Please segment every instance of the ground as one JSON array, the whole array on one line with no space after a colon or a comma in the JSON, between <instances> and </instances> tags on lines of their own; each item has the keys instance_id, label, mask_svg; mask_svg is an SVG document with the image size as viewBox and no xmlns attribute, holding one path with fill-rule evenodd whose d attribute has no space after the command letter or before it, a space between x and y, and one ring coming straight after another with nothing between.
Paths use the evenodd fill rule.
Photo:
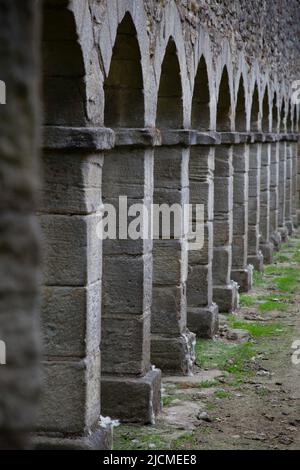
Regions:
<instances>
[{"instance_id":1,"label":"ground","mask_svg":"<svg viewBox=\"0 0 300 470\"><path fill-rule=\"evenodd\" d=\"M163 409L155 426L121 425L115 429L114 450L123 450L154 449L158 450L229 449L300 449L300 365L294 364L292 360L294 342L300 339L300 316L298 306L300 302L300 232L298 231L282 248L275 256L274 264L266 267L263 274L256 273L253 292L241 296L241 307L235 314L221 317L220 335L214 340L198 340L196 348L197 356L195 372L193 377L165 377L163 381Z\"/></svg>"}]
</instances>

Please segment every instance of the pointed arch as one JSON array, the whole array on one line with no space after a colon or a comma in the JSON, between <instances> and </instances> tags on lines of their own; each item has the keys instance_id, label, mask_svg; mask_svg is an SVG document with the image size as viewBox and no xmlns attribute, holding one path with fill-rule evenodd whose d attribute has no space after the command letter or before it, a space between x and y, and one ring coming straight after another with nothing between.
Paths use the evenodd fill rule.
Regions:
<instances>
[{"instance_id":1,"label":"pointed arch","mask_svg":"<svg viewBox=\"0 0 300 470\"><path fill-rule=\"evenodd\" d=\"M199 63L195 80L193 97L192 104L192 116L191 120L192 128L202 131L207 131L210 127L210 94L208 77L207 66L204 56L202 56Z\"/></svg>"},{"instance_id":2,"label":"pointed arch","mask_svg":"<svg viewBox=\"0 0 300 470\"><path fill-rule=\"evenodd\" d=\"M277 96L277 93L275 92L272 103L272 130L273 132L277 132L279 125L279 118L278 116L279 112Z\"/></svg>"},{"instance_id":3,"label":"pointed arch","mask_svg":"<svg viewBox=\"0 0 300 470\"><path fill-rule=\"evenodd\" d=\"M266 86L263 99L262 106L262 131L265 132L269 132L270 130L270 115L269 96L269 91L267 86Z\"/></svg>"},{"instance_id":4,"label":"pointed arch","mask_svg":"<svg viewBox=\"0 0 300 470\"><path fill-rule=\"evenodd\" d=\"M281 133L284 133L285 131L285 107L284 100L282 100L280 111L280 118L279 129Z\"/></svg>"},{"instance_id":5,"label":"pointed arch","mask_svg":"<svg viewBox=\"0 0 300 470\"><path fill-rule=\"evenodd\" d=\"M298 127L297 126L297 107L298 106L294 105L293 118L293 132L296 132Z\"/></svg>"},{"instance_id":6,"label":"pointed arch","mask_svg":"<svg viewBox=\"0 0 300 470\"><path fill-rule=\"evenodd\" d=\"M180 67L175 43L172 37L170 37L166 50L162 65L159 89L158 93L156 127L161 128L167 128L174 129L183 127L183 112L182 89Z\"/></svg>"},{"instance_id":7,"label":"pointed arch","mask_svg":"<svg viewBox=\"0 0 300 470\"><path fill-rule=\"evenodd\" d=\"M250 125L252 133L253 132L257 132L259 129L259 95L257 82L255 82L255 84L252 98L251 115L251 121Z\"/></svg>"},{"instance_id":8,"label":"pointed arch","mask_svg":"<svg viewBox=\"0 0 300 470\"><path fill-rule=\"evenodd\" d=\"M44 125L69 126L81 126L86 124L86 95L85 68L83 54L78 35L75 15L65 2L61 2L61 5L52 6L50 2L43 2L42 21L42 81L43 111Z\"/></svg>"},{"instance_id":9,"label":"pointed arch","mask_svg":"<svg viewBox=\"0 0 300 470\"><path fill-rule=\"evenodd\" d=\"M229 83L229 77L226 65L224 67L219 87L218 99L217 108L217 131L231 131L231 121L230 117L231 113L231 99Z\"/></svg>"},{"instance_id":10,"label":"pointed arch","mask_svg":"<svg viewBox=\"0 0 300 470\"><path fill-rule=\"evenodd\" d=\"M126 127L130 128L137 127L143 127L145 118L144 103L144 91L140 49L138 42L136 29L130 14L126 13L121 23L119 24L109 72L104 84L105 101L104 120L106 126L111 127Z\"/></svg>"},{"instance_id":11,"label":"pointed arch","mask_svg":"<svg viewBox=\"0 0 300 470\"><path fill-rule=\"evenodd\" d=\"M286 126L287 128L287 132L290 133L292 132L292 112L291 101L288 102L287 115L287 122Z\"/></svg>"},{"instance_id":12,"label":"pointed arch","mask_svg":"<svg viewBox=\"0 0 300 470\"><path fill-rule=\"evenodd\" d=\"M236 118L236 123L235 127L236 131L241 132L245 132L247 127L246 105L245 100L246 100L245 93L245 86L243 76L241 75L239 83L238 94L237 93L236 113L235 120Z\"/></svg>"}]
</instances>

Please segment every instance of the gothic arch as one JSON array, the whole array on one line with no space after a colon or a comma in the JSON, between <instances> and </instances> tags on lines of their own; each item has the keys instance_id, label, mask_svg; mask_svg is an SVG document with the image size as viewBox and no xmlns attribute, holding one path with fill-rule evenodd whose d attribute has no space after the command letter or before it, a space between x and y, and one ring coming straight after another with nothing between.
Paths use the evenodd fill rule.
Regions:
<instances>
[{"instance_id":1,"label":"gothic arch","mask_svg":"<svg viewBox=\"0 0 300 470\"><path fill-rule=\"evenodd\" d=\"M105 100L104 121L106 126L118 128L123 127L131 128L144 126L144 94L143 77L141 63L141 56L135 27L131 15L127 12L118 28L109 73L107 78L104 83Z\"/></svg>"},{"instance_id":2,"label":"gothic arch","mask_svg":"<svg viewBox=\"0 0 300 470\"><path fill-rule=\"evenodd\" d=\"M180 69L180 66L177 53L177 49L173 38L170 36L166 49L162 65L159 89L158 93L156 125L159 128L183 128L183 112L182 89Z\"/></svg>"},{"instance_id":3,"label":"gothic arch","mask_svg":"<svg viewBox=\"0 0 300 470\"><path fill-rule=\"evenodd\" d=\"M53 6L48 2L44 2L43 5L42 50L42 64L43 76L42 85L43 99L44 121L44 125L75 126L85 125L86 121L86 110L87 94L85 78L86 73L84 59L79 37L77 31L77 22L75 13L64 2L61 6L57 5ZM61 106L56 106L58 102Z\"/></svg>"},{"instance_id":4,"label":"gothic arch","mask_svg":"<svg viewBox=\"0 0 300 470\"><path fill-rule=\"evenodd\" d=\"M207 65L204 56L202 56L199 63L195 80L193 97L192 104L192 113L191 124L193 129L204 131L210 129L210 97L209 82L208 78Z\"/></svg>"},{"instance_id":5,"label":"gothic arch","mask_svg":"<svg viewBox=\"0 0 300 470\"><path fill-rule=\"evenodd\" d=\"M239 82L239 86L237 94L236 108L235 119L236 124L235 125L235 130L239 132L245 132L247 127L246 101L245 86L243 75L241 75L240 78Z\"/></svg>"},{"instance_id":6,"label":"gothic arch","mask_svg":"<svg viewBox=\"0 0 300 470\"><path fill-rule=\"evenodd\" d=\"M270 130L270 115L269 96L269 90L267 85L265 88L265 89L263 97L262 106L262 131L265 132L269 132Z\"/></svg>"},{"instance_id":7,"label":"gothic arch","mask_svg":"<svg viewBox=\"0 0 300 470\"><path fill-rule=\"evenodd\" d=\"M250 125L251 131L254 132L258 131L259 125L259 94L257 82L255 82L255 84L252 97L252 103L251 110Z\"/></svg>"},{"instance_id":8,"label":"gothic arch","mask_svg":"<svg viewBox=\"0 0 300 470\"><path fill-rule=\"evenodd\" d=\"M217 111L217 116L216 123L217 131L226 132L231 131L231 96L230 91L228 70L226 64L223 69L221 80L219 86L218 96Z\"/></svg>"}]
</instances>

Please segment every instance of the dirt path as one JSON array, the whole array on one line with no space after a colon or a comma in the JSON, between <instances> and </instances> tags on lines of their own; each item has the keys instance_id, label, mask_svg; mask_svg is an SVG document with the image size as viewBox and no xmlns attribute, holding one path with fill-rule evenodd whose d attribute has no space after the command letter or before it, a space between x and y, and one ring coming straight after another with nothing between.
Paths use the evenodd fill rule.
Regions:
<instances>
[{"instance_id":1,"label":"dirt path","mask_svg":"<svg viewBox=\"0 0 300 470\"><path fill-rule=\"evenodd\" d=\"M220 336L215 341L201 340L197 342L197 366L193 377L165 377L163 385L163 410L155 426L121 426L115 430L115 449L285 449L300 449L300 364L293 364L292 357L293 352L292 345L300 337L300 235L296 234L288 243L284 244L273 265L266 268L264 275L255 274L255 286L250 295L241 295L241 307L235 315L221 317Z\"/></svg>"}]
</instances>

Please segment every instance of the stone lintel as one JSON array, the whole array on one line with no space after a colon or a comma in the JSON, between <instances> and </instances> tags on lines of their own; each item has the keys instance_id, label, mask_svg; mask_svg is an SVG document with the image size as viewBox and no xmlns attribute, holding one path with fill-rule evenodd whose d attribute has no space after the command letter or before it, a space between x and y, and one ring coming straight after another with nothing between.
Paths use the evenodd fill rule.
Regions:
<instances>
[{"instance_id":1,"label":"stone lintel","mask_svg":"<svg viewBox=\"0 0 300 470\"><path fill-rule=\"evenodd\" d=\"M78 128L74 127L52 126L43 126L43 148L49 150L84 150L97 151L110 149L115 146L115 135L112 129L99 127L82 127Z\"/></svg>"},{"instance_id":2,"label":"stone lintel","mask_svg":"<svg viewBox=\"0 0 300 470\"><path fill-rule=\"evenodd\" d=\"M147 128L143 129L137 128L121 128L119 129L114 129L115 137L116 147L128 146L135 147L152 147L161 145L162 138L161 133L158 129L154 128Z\"/></svg>"}]
</instances>

